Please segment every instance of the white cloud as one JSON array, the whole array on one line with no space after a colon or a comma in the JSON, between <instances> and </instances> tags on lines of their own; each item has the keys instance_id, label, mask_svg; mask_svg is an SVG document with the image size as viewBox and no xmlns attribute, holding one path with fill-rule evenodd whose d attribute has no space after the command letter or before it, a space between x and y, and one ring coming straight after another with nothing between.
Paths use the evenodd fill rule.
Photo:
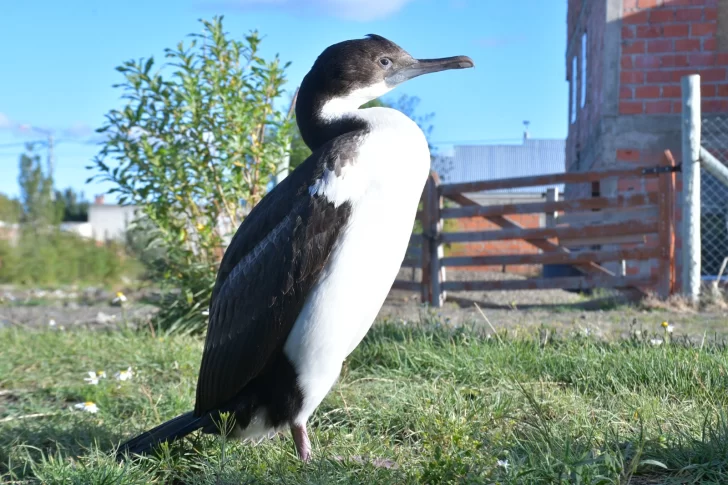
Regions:
<instances>
[{"instance_id":1,"label":"white cloud","mask_svg":"<svg viewBox=\"0 0 728 485\"><path fill-rule=\"evenodd\" d=\"M0 129L8 129L13 127L13 124L8 116L1 112L0 113Z\"/></svg>"},{"instance_id":2,"label":"white cloud","mask_svg":"<svg viewBox=\"0 0 728 485\"><path fill-rule=\"evenodd\" d=\"M334 16L345 20L368 21L386 18L398 12L407 4L415 0L225 0L216 2L217 6L224 6L245 9L261 8L286 10L296 13L305 13L314 11L318 14Z\"/></svg>"},{"instance_id":3,"label":"white cloud","mask_svg":"<svg viewBox=\"0 0 728 485\"><path fill-rule=\"evenodd\" d=\"M93 134L94 130L88 125L84 123L80 122L76 122L68 128L64 130L65 135L69 137L78 138L82 138L87 137Z\"/></svg>"}]
</instances>

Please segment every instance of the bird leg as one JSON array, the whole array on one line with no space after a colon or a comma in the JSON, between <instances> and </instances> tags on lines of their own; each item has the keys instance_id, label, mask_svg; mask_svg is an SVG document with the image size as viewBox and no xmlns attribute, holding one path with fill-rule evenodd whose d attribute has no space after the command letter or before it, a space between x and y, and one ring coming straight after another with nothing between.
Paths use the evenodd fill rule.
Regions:
<instances>
[{"instance_id":1,"label":"bird leg","mask_svg":"<svg viewBox=\"0 0 728 485\"><path fill-rule=\"evenodd\" d=\"M299 458L304 462L308 462L310 459L311 451L311 447L307 432L305 425L291 424L291 431L292 435Z\"/></svg>"}]
</instances>

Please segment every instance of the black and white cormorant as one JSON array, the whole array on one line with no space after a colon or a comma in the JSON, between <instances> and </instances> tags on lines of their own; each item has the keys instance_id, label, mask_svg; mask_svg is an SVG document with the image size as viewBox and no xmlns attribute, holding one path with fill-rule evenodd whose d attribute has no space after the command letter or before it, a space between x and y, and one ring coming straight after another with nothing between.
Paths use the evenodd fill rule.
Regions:
<instances>
[{"instance_id":1,"label":"black and white cormorant","mask_svg":"<svg viewBox=\"0 0 728 485\"><path fill-rule=\"evenodd\" d=\"M253 439L272 435L287 427L291 430L299 458L309 460L311 449L306 426L309 418L335 384L345 358L355 349L372 325L398 273L406 251L418 205L430 168L430 154L425 136L415 122L397 110L382 107L359 109L363 104L381 96L407 80L426 73L473 67L472 59L464 56L418 60L394 43L378 35L346 41L325 48L303 80L295 107L296 119L303 139L313 153L260 201L243 221L224 254L212 293L208 327L197 387L195 408L128 441L119 448L119 457L147 452L160 442L176 440L198 429L218 434L219 412L231 412L236 426L231 436Z\"/></svg>"}]
</instances>

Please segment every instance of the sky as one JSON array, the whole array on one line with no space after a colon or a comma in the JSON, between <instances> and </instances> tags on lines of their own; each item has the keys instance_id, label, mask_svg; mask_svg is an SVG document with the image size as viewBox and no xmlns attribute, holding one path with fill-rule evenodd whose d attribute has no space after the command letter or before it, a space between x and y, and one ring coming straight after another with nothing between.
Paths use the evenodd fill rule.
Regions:
<instances>
[{"instance_id":1,"label":"sky","mask_svg":"<svg viewBox=\"0 0 728 485\"><path fill-rule=\"evenodd\" d=\"M93 141L94 130L103 123L106 112L123 106L119 90L112 87L123 79L114 68L129 59L154 57L161 61L163 50L202 30L199 20L224 14L224 29L238 39L255 29L263 36L261 51L265 58L277 55L292 64L287 71L287 100L322 50L331 44L372 33L388 37L415 57L429 58L468 54L475 62L475 69L444 72L416 78L390 92L389 99L402 93L420 98L417 114L434 113L432 141L444 154L456 144L514 143L523 136L523 121L528 119L531 138L565 138L567 132L568 88L565 78L566 1L530 0L508 2L492 0L127 0L118 3L106 0L26 1L0 3L0 193L18 196L18 158L26 141L44 139L50 130L57 141L55 151L55 177L57 188L74 187L90 199L112 187L107 183L84 183L94 172L86 168L100 148Z\"/></svg>"}]
</instances>

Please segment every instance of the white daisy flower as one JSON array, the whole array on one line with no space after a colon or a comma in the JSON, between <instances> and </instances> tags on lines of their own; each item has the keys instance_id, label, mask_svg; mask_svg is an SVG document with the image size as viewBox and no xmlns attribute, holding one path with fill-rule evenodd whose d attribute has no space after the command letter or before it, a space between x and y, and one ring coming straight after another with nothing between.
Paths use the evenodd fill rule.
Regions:
<instances>
[{"instance_id":1,"label":"white daisy flower","mask_svg":"<svg viewBox=\"0 0 728 485\"><path fill-rule=\"evenodd\" d=\"M668 325L666 329L667 332L671 334L674 332L674 326L672 325Z\"/></svg>"},{"instance_id":2,"label":"white daisy flower","mask_svg":"<svg viewBox=\"0 0 728 485\"><path fill-rule=\"evenodd\" d=\"M203 316L209 316L209 310L204 310L201 312Z\"/></svg>"},{"instance_id":3,"label":"white daisy flower","mask_svg":"<svg viewBox=\"0 0 728 485\"><path fill-rule=\"evenodd\" d=\"M49 325L49 326L53 327L56 326L57 322L53 319L50 319L48 323Z\"/></svg>"},{"instance_id":4,"label":"white daisy flower","mask_svg":"<svg viewBox=\"0 0 728 485\"><path fill-rule=\"evenodd\" d=\"M651 339L650 342L652 345L657 346L661 345L663 343L662 339Z\"/></svg>"},{"instance_id":5,"label":"white daisy flower","mask_svg":"<svg viewBox=\"0 0 728 485\"><path fill-rule=\"evenodd\" d=\"M79 403L74 405L74 409L81 410L87 412L93 413L97 413L98 409L97 405L93 402L89 401L81 403Z\"/></svg>"},{"instance_id":6,"label":"white daisy flower","mask_svg":"<svg viewBox=\"0 0 728 485\"><path fill-rule=\"evenodd\" d=\"M129 366L126 370L118 372L114 375L115 379L121 381L126 381L131 379L133 374L131 366Z\"/></svg>"},{"instance_id":7,"label":"white daisy flower","mask_svg":"<svg viewBox=\"0 0 728 485\"><path fill-rule=\"evenodd\" d=\"M509 464L508 460L497 460L497 466L501 467L507 470L509 466Z\"/></svg>"},{"instance_id":8,"label":"white daisy flower","mask_svg":"<svg viewBox=\"0 0 728 485\"><path fill-rule=\"evenodd\" d=\"M93 372L95 371L89 371L88 374L89 377L83 379L91 385L97 385L100 379L106 378L106 373L103 371Z\"/></svg>"},{"instance_id":9,"label":"white daisy flower","mask_svg":"<svg viewBox=\"0 0 728 485\"><path fill-rule=\"evenodd\" d=\"M118 304L124 303L128 300L126 296L121 292L120 291L116 293L116 296L112 301L113 304L120 303Z\"/></svg>"}]
</instances>

